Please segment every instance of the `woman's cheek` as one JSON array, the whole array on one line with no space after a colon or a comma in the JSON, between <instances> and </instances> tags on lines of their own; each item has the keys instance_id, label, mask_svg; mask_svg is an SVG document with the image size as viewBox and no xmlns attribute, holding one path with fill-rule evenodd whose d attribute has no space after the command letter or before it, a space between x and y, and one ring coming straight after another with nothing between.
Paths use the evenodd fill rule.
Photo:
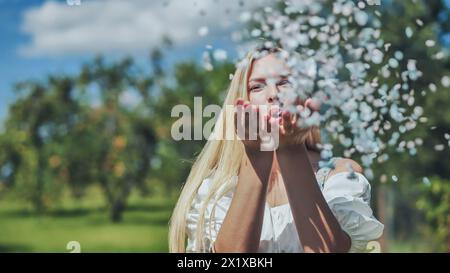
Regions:
<instances>
[{"instance_id":1,"label":"woman's cheek","mask_svg":"<svg viewBox=\"0 0 450 273\"><path fill-rule=\"evenodd\" d=\"M251 93L249 97L250 101L251 104L256 105L265 105L267 104L267 100L265 95L263 93L265 92L254 92L256 93Z\"/></svg>"}]
</instances>

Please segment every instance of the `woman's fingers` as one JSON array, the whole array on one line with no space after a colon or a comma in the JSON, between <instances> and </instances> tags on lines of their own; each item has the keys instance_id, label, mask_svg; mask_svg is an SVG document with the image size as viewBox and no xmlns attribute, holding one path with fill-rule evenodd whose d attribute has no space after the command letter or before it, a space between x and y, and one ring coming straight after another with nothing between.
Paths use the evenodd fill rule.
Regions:
<instances>
[{"instance_id":1,"label":"woman's fingers","mask_svg":"<svg viewBox=\"0 0 450 273\"><path fill-rule=\"evenodd\" d=\"M311 112L317 112L321 115L324 115L331 107L331 106L328 102L329 99L326 97L320 100L316 98L309 98L305 101L304 106L308 108Z\"/></svg>"},{"instance_id":2,"label":"woman's fingers","mask_svg":"<svg viewBox=\"0 0 450 273\"><path fill-rule=\"evenodd\" d=\"M259 110L258 106L249 104L251 103L242 99L238 99L235 104L236 110L234 115L235 121L235 125L239 138L246 140L257 140L258 132L258 126Z\"/></svg>"},{"instance_id":3,"label":"woman's fingers","mask_svg":"<svg viewBox=\"0 0 450 273\"><path fill-rule=\"evenodd\" d=\"M292 123L294 127L299 127L299 124L298 124L301 120L301 114L305 109L306 108L302 105L298 105L296 108L296 116L295 114L293 120L292 118Z\"/></svg>"},{"instance_id":4,"label":"woman's fingers","mask_svg":"<svg viewBox=\"0 0 450 273\"><path fill-rule=\"evenodd\" d=\"M245 116L243 115L244 113L244 103L245 103L243 99L238 99L235 104L236 110L234 112L235 126L236 132L239 138L245 138Z\"/></svg>"},{"instance_id":5,"label":"woman's fingers","mask_svg":"<svg viewBox=\"0 0 450 273\"><path fill-rule=\"evenodd\" d=\"M248 133L248 139L251 140L256 140L258 139L259 125L259 108L257 105L245 104L245 115L246 129Z\"/></svg>"},{"instance_id":6,"label":"woman's fingers","mask_svg":"<svg viewBox=\"0 0 450 273\"><path fill-rule=\"evenodd\" d=\"M312 111L319 111L321 106L321 104L317 99L309 98L305 100L304 106L308 108Z\"/></svg>"},{"instance_id":7,"label":"woman's fingers","mask_svg":"<svg viewBox=\"0 0 450 273\"><path fill-rule=\"evenodd\" d=\"M237 111L235 111L235 123L238 136L243 140L260 140L274 129L283 135L288 135L293 133L298 127L297 121L300 119L300 115L298 114L305 110L310 111L310 107L314 108L318 105L312 100L307 100L301 105L297 105L297 113L292 113L288 111L281 111L280 107L276 105L266 108L251 104L243 99L236 100Z\"/></svg>"},{"instance_id":8,"label":"woman's fingers","mask_svg":"<svg viewBox=\"0 0 450 273\"><path fill-rule=\"evenodd\" d=\"M291 132L293 128L292 119L293 115L289 112L288 111L284 111L282 114L282 121L281 132L282 134L286 134Z\"/></svg>"},{"instance_id":9,"label":"woman's fingers","mask_svg":"<svg viewBox=\"0 0 450 273\"><path fill-rule=\"evenodd\" d=\"M272 130L276 130L276 128L281 128L280 123L280 118L276 117L272 117L270 115L267 121L267 132L273 133L272 132Z\"/></svg>"}]
</instances>

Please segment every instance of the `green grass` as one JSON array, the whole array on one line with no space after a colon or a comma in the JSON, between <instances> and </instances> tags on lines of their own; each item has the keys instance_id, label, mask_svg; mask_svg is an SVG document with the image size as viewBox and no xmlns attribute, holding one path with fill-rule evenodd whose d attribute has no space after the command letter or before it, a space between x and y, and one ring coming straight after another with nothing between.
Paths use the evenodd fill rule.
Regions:
<instances>
[{"instance_id":1,"label":"green grass","mask_svg":"<svg viewBox=\"0 0 450 273\"><path fill-rule=\"evenodd\" d=\"M402 240L394 240L389 242L388 248L388 252L393 253L426 253L433 252L432 247L428 241L427 242L425 238L414 238L416 239Z\"/></svg>"},{"instance_id":2,"label":"green grass","mask_svg":"<svg viewBox=\"0 0 450 273\"><path fill-rule=\"evenodd\" d=\"M91 188L85 197L79 200L66 196L47 213L43 215L38 215L30 208L29 204L11 195L2 197L0 201L0 252L70 252L66 248L68 241L78 241L81 246L81 252L168 252L167 238L168 226L168 221L175 203L173 199L158 197L142 197L135 193L130 196L128 207L124 214L123 221L119 223L112 223L109 219L109 213L105 206L102 194L99 189ZM431 252L430 245L424 238L416 238L412 240L391 240L388 244L388 252Z\"/></svg>"},{"instance_id":3,"label":"green grass","mask_svg":"<svg viewBox=\"0 0 450 273\"><path fill-rule=\"evenodd\" d=\"M12 198L5 198L0 201L0 252L70 252L66 248L68 241L78 241L81 246L81 252L168 252L167 242L168 222L174 203L172 199L141 197L136 194L130 197L128 209L124 213L123 221L119 223L112 223L109 219L108 211L105 207L101 194L98 190L93 190L84 198L77 201L67 197L55 208L43 215L38 215L22 202L17 202Z\"/></svg>"}]
</instances>

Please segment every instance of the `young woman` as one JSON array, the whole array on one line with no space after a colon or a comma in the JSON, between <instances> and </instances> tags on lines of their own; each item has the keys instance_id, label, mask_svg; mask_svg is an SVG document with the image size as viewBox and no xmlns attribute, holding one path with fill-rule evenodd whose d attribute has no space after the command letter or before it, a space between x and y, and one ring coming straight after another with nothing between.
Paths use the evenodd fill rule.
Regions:
<instances>
[{"instance_id":1,"label":"young woman","mask_svg":"<svg viewBox=\"0 0 450 273\"><path fill-rule=\"evenodd\" d=\"M316 145L320 142L319 128L313 127L302 129L297 126L296 117L284 111L280 116L279 125L280 134L278 148L273 151L260 151L261 139L250 140L239 138L232 140L209 140L197 159L184 186L171 218L169 234L169 247L171 252L340 252L365 251L367 243L380 237L384 226L374 218L370 205L370 184L363 175L361 167L351 159L333 158L334 168L325 167L319 168L320 153ZM278 56L280 49L260 49L249 55L245 64L236 70L223 106L241 104L255 108L279 104L279 94L291 87L286 71L288 71L286 62ZM243 121L239 118L231 119L222 114L217 121L215 130L235 129ZM300 103L299 107L309 107L313 112L318 106L310 99ZM273 118L268 121L268 126L273 123ZM349 172L350 165L354 172Z\"/></svg>"}]
</instances>

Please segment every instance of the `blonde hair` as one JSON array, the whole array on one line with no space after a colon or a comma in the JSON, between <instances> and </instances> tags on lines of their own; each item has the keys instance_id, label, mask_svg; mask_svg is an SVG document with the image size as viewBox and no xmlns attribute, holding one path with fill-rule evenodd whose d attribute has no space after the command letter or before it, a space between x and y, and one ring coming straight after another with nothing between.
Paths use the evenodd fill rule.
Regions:
<instances>
[{"instance_id":1,"label":"blonde hair","mask_svg":"<svg viewBox=\"0 0 450 273\"><path fill-rule=\"evenodd\" d=\"M244 154L244 147L241 141L236 138L233 140L208 140L206 144L197 158L183 187L179 198L170 220L169 235L169 252L186 252L186 218L198 190L205 178L211 177L211 185L207 194L201 206L197 223L195 249L196 252L201 252L208 251L204 247L203 231L205 227L205 215L206 209L212 198L218 194L219 189L224 185L224 189L221 194L222 195L232 188L232 177L238 174L240 165ZM225 109L226 105L233 105L238 98L242 98L248 100L247 83L252 64L255 58L255 52L260 52L268 49L260 49L250 54L236 70L230 85L222 108ZM305 142L308 149L317 150L316 144L320 143L320 132L318 127L312 127L307 134ZM234 125L234 120L226 119L222 109L222 114L217 119L214 130L224 130ZM278 52L281 49L272 49L268 53ZM211 214L215 213L213 208Z\"/></svg>"}]
</instances>

